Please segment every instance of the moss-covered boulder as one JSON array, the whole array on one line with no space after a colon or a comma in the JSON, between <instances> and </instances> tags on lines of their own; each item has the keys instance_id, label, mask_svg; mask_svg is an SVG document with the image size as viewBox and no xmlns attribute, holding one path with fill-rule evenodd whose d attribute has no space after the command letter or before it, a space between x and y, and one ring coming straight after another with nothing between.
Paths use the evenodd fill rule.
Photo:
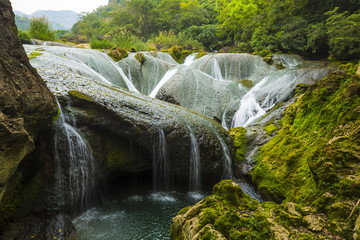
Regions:
<instances>
[{"instance_id":1,"label":"moss-covered boulder","mask_svg":"<svg viewBox=\"0 0 360 240\"><path fill-rule=\"evenodd\" d=\"M233 139L236 150L236 158L239 162L243 162L245 158L246 146L246 139L245 137L246 131L243 127L239 127L237 128L233 128L228 130L230 137Z\"/></svg>"},{"instance_id":2,"label":"moss-covered boulder","mask_svg":"<svg viewBox=\"0 0 360 240\"><path fill-rule=\"evenodd\" d=\"M214 186L213 195L207 197L195 205L181 210L178 215L174 218L170 234L171 239L243 239L247 234L252 237L257 236L266 239L270 239L271 234L269 228L270 224L266 219L266 214L261 215L255 220L250 217L257 209L258 203L245 194L239 185L230 180L224 180Z\"/></svg>"},{"instance_id":3,"label":"moss-covered boulder","mask_svg":"<svg viewBox=\"0 0 360 240\"><path fill-rule=\"evenodd\" d=\"M329 232L326 228L330 222L323 214L313 213L314 209L291 202L285 203L279 205L273 202L268 202L260 203L252 199L243 192L239 185L230 180L224 180L214 186L213 194L207 197L192 207L187 207L180 211L173 221L172 227L170 233L171 239L229 239L233 240L246 239L274 239L278 240L291 239L345 239Z\"/></svg>"}]
</instances>

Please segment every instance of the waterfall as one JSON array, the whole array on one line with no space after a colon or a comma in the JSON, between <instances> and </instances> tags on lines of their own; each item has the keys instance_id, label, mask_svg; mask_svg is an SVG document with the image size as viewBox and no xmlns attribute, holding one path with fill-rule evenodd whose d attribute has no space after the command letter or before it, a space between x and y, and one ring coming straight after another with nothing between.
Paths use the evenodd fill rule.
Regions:
<instances>
[{"instance_id":1,"label":"waterfall","mask_svg":"<svg viewBox=\"0 0 360 240\"><path fill-rule=\"evenodd\" d=\"M194 192L195 191L200 191L201 189L201 169L200 162L201 158L200 157L200 153L198 143L193 131L192 132L190 128L191 149L190 164L190 190Z\"/></svg>"},{"instance_id":2,"label":"waterfall","mask_svg":"<svg viewBox=\"0 0 360 240\"><path fill-rule=\"evenodd\" d=\"M57 102L60 112L59 118L57 121L57 127L60 128L56 132L55 149L55 161L56 173L55 175L57 191L61 191L62 194L65 194L65 208L72 213L78 213L88 208L95 199L97 186L98 185L97 181L100 179L97 164L93 156L90 148L86 141L83 138L78 130L66 121L66 117L58 100ZM60 135L61 129L64 131L65 142L67 146L63 149L59 144ZM66 158L67 164L61 164L65 159L61 159L60 155Z\"/></svg>"},{"instance_id":3,"label":"waterfall","mask_svg":"<svg viewBox=\"0 0 360 240\"><path fill-rule=\"evenodd\" d=\"M260 107L259 103L256 100L254 94L250 91L242 98L239 109L236 112L233 119L232 124L232 128L242 126L246 127L252 121L266 113L266 111Z\"/></svg>"},{"instance_id":4,"label":"waterfall","mask_svg":"<svg viewBox=\"0 0 360 240\"><path fill-rule=\"evenodd\" d=\"M186 58L183 65L187 66L191 65L194 61L196 57L198 54L199 53L193 53L188 56Z\"/></svg>"},{"instance_id":5,"label":"waterfall","mask_svg":"<svg viewBox=\"0 0 360 240\"><path fill-rule=\"evenodd\" d=\"M107 54L103 53L103 54L105 57L113 66L118 72L121 76L125 82L129 90L133 92L139 93L139 92L133 84L131 80L129 80L129 79L124 72L121 67L118 66Z\"/></svg>"},{"instance_id":6,"label":"waterfall","mask_svg":"<svg viewBox=\"0 0 360 240\"><path fill-rule=\"evenodd\" d=\"M149 95L149 97L155 98L158 92L161 88L167 82L176 74L178 70L177 68L173 68L166 72L166 74L164 76L152 91Z\"/></svg>"},{"instance_id":7,"label":"waterfall","mask_svg":"<svg viewBox=\"0 0 360 240\"><path fill-rule=\"evenodd\" d=\"M213 58L213 65L212 72L211 76L216 79L222 81L224 81L224 78L223 78L220 66L215 56Z\"/></svg>"},{"instance_id":8,"label":"waterfall","mask_svg":"<svg viewBox=\"0 0 360 240\"><path fill-rule=\"evenodd\" d=\"M163 129L159 129L158 134L158 138L154 141L153 148L153 185L154 191L165 190L169 190L170 184L170 176L168 163L169 161L168 150L165 135Z\"/></svg>"},{"instance_id":9,"label":"waterfall","mask_svg":"<svg viewBox=\"0 0 360 240\"><path fill-rule=\"evenodd\" d=\"M230 151L227 145L224 140L220 135L217 129L216 129L211 125L209 125L209 128L213 134L217 137L222 148L223 154L223 177L225 179L233 179L232 163Z\"/></svg>"}]
</instances>

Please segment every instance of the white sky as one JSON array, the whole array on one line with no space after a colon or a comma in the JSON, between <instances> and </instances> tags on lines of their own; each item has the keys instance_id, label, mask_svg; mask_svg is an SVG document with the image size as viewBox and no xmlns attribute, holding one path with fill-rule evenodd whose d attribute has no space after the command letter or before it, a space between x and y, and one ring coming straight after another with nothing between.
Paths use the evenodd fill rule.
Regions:
<instances>
[{"instance_id":1,"label":"white sky","mask_svg":"<svg viewBox=\"0 0 360 240\"><path fill-rule=\"evenodd\" d=\"M12 5L13 9L27 14L31 14L37 10L72 10L78 13L85 12L90 12L94 10L99 6L108 4L108 0L10 0Z\"/></svg>"}]
</instances>

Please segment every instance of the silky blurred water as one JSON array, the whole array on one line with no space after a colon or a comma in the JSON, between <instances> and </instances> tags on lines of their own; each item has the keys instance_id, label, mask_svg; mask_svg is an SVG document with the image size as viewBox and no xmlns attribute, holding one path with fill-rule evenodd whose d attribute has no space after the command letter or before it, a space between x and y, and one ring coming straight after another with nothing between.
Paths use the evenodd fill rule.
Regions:
<instances>
[{"instance_id":1,"label":"silky blurred water","mask_svg":"<svg viewBox=\"0 0 360 240\"><path fill-rule=\"evenodd\" d=\"M161 240L170 239L169 234L171 226L172 218L175 217L178 211L187 206L194 204L206 196L202 193L161 192L153 193L146 190L139 190L134 193L118 193L114 195L105 203L100 207L91 208L73 221L78 232L69 239L74 240L138 240L142 239Z\"/></svg>"}]
</instances>

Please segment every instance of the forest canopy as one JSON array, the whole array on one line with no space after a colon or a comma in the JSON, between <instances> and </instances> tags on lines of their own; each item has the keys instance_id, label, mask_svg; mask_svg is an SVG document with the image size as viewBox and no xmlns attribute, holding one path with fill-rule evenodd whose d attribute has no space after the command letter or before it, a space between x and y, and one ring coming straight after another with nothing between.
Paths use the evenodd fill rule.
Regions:
<instances>
[{"instance_id":1,"label":"forest canopy","mask_svg":"<svg viewBox=\"0 0 360 240\"><path fill-rule=\"evenodd\" d=\"M81 39L85 39L90 42L93 48L102 48L121 47L126 49L149 50L153 48L169 48L174 45L180 45L189 50L198 49L249 52L268 50L274 52L293 52L305 55L323 57L328 56L341 60L359 58L360 50L360 0L320 0L316 1L306 0L110 0L108 5L101 7L90 13L82 14L81 20L74 25L70 34Z\"/></svg>"}]
</instances>

